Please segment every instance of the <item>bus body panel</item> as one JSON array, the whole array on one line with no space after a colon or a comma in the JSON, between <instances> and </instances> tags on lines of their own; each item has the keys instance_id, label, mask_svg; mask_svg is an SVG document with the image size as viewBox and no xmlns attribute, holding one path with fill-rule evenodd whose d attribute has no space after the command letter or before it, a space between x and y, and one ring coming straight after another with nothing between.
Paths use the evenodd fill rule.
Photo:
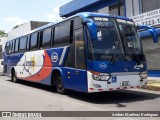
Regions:
<instances>
[{"instance_id":1,"label":"bus body panel","mask_svg":"<svg viewBox=\"0 0 160 120\"><path fill-rule=\"evenodd\" d=\"M146 83L147 79L143 79L143 81L141 81L141 79L139 75L139 73L131 72L133 73L127 72L129 73L115 73L111 74L111 78L107 81L97 81L93 79L92 74L92 73L88 71L87 73L88 79L88 91L89 93L96 92L109 91L116 90L127 89L132 88L136 88L143 87ZM127 85L123 85L123 81L124 82L130 83Z\"/></svg>"},{"instance_id":2,"label":"bus body panel","mask_svg":"<svg viewBox=\"0 0 160 120\"><path fill-rule=\"evenodd\" d=\"M128 72L142 72L146 70L146 63L143 63L143 67L137 67L137 63L134 61L122 61L114 62L112 65L110 61L88 61L88 68L87 68L90 72L90 70L93 71L104 73L110 73L125 72L123 73Z\"/></svg>"},{"instance_id":3,"label":"bus body panel","mask_svg":"<svg viewBox=\"0 0 160 120\"><path fill-rule=\"evenodd\" d=\"M83 70L74 68L63 67L65 68L62 68L63 74L65 88L81 92L88 92L87 74L87 70Z\"/></svg>"}]
</instances>

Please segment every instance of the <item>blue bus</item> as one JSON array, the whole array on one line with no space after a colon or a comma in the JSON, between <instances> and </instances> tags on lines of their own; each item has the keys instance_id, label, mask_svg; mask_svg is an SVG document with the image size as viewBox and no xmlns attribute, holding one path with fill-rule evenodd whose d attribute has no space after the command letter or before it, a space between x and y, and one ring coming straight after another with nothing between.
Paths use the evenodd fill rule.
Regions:
<instances>
[{"instance_id":1,"label":"blue bus","mask_svg":"<svg viewBox=\"0 0 160 120\"><path fill-rule=\"evenodd\" d=\"M10 76L12 81L16 82L19 80L24 80L43 84L53 86L56 88L57 92L61 94L65 94L66 90L72 90L80 92L84 92L89 93L107 91L134 88L140 87L145 85L147 76L147 68L145 56L142 49L142 45L137 31L139 28L135 26L133 20L125 17L109 15L105 14L93 13L83 12L85 13L79 13L60 22L56 23L51 23L39 28L32 31L20 37L7 41L5 48L4 57L4 71L5 75ZM148 29L152 35L154 42L157 42L158 37L154 29L149 27L142 26L143 29Z\"/></svg>"}]
</instances>

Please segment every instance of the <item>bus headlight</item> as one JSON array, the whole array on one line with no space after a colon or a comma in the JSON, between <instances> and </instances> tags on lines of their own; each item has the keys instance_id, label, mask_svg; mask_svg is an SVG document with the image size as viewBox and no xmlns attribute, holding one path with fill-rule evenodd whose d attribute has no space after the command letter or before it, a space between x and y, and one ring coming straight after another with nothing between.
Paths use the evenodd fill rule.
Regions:
<instances>
[{"instance_id":1,"label":"bus headlight","mask_svg":"<svg viewBox=\"0 0 160 120\"><path fill-rule=\"evenodd\" d=\"M92 75L94 80L100 80L102 78L98 75L93 75L95 74Z\"/></svg>"},{"instance_id":2,"label":"bus headlight","mask_svg":"<svg viewBox=\"0 0 160 120\"><path fill-rule=\"evenodd\" d=\"M141 79L145 79L149 76L148 75L146 71L145 72L141 72L140 75Z\"/></svg>"},{"instance_id":3,"label":"bus headlight","mask_svg":"<svg viewBox=\"0 0 160 120\"><path fill-rule=\"evenodd\" d=\"M94 80L104 81L108 81L109 80L111 76L108 74L104 73L100 73L99 75L92 74Z\"/></svg>"}]
</instances>

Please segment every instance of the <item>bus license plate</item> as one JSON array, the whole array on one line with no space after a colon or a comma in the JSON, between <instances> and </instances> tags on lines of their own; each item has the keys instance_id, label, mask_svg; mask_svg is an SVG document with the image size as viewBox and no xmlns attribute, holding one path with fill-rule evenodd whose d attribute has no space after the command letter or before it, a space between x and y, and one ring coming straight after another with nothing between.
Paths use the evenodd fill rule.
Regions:
<instances>
[{"instance_id":1,"label":"bus license plate","mask_svg":"<svg viewBox=\"0 0 160 120\"><path fill-rule=\"evenodd\" d=\"M130 86L130 82L128 81L122 81L122 86Z\"/></svg>"}]
</instances>

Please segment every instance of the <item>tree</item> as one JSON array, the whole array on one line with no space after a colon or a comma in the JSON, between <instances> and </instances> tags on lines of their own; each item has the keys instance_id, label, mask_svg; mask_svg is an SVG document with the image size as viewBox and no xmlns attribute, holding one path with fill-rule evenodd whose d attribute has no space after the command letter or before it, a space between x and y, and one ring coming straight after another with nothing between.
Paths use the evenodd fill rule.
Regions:
<instances>
[{"instance_id":1,"label":"tree","mask_svg":"<svg viewBox=\"0 0 160 120\"><path fill-rule=\"evenodd\" d=\"M6 34L5 31L1 30L0 31L0 36L2 36Z\"/></svg>"}]
</instances>

